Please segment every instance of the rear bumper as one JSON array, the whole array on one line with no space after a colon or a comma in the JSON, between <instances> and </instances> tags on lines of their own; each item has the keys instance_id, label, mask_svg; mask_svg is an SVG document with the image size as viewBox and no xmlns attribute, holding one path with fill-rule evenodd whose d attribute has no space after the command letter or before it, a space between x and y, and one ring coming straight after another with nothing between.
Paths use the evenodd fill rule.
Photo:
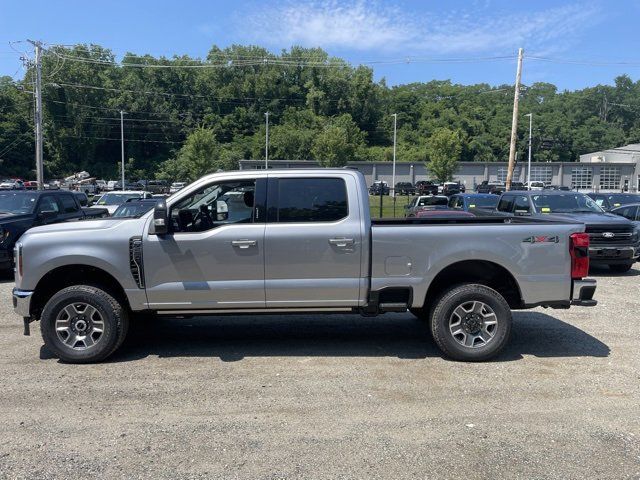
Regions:
<instances>
[{"instance_id":1,"label":"rear bumper","mask_svg":"<svg viewBox=\"0 0 640 480\"><path fill-rule=\"evenodd\" d=\"M19 290L21 289L14 288L12 294L12 299L14 311L23 318L30 317L30 305L33 291Z\"/></svg>"},{"instance_id":2,"label":"rear bumper","mask_svg":"<svg viewBox=\"0 0 640 480\"><path fill-rule=\"evenodd\" d=\"M633 246L589 246L589 260L591 264L599 265L606 264L619 264L632 263L636 261L640 255L640 248Z\"/></svg>"},{"instance_id":3,"label":"rear bumper","mask_svg":"<svg viewBox=\"0 0 640 480\"><path fill-rule=\"evenodd\" d=\"M586 278L581 280L573 280L571 305L582 306L594 306L598 303L593 298L595 292L597 283L595 279Z\"/></svg>"}]
</instances>

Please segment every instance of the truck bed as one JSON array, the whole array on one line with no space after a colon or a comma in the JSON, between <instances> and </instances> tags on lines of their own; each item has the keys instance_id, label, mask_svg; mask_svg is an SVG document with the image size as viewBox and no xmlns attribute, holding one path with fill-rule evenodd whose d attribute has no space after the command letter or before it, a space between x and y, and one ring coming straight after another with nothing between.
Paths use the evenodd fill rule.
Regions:
<instances>
[{"instance_id":1,"label":"truck bed","mask_svg":"<svg viewBox=\"0 0 640 480\"><path fill-rule=\"evenodd\" d=\"M525 216L519 217L490 215L492 216L464 217L453 217L449 218L445 217L421 218L412 217L410 218L385 218L371 219L372 226L396 226L427 225L459 224L466 225L509 224L524 224L528 225L533 224L579 224L581 223L569 220L549 219L542 219Z\"/></svg>"}]
</instances>

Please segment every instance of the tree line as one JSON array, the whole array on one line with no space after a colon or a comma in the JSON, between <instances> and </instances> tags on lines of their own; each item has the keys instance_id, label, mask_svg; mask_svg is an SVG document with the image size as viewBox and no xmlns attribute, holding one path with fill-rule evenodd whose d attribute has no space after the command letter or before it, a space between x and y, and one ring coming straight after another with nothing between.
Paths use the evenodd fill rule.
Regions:
<instances>
[{"instance_id":1,"label":"tree line","mask_svg":"<svg viewBox=\"0 0 640 480\"><path fill-rule=\"evenodd\" d=\"M269 112L269 159L314 159L327 166L340 166L351 160L386 161L392 160L393 113L397 113L397 161L432 162L432 173L444 180L449 174L451 161L506 161L508 153L514 87L507 85L459 85L439 80L388 87L384 80L375 81L372 68L352 65L319 49L294 47L277 55L257 46L212 47L205 59L177 56L170 58L126 54L118 64L112 51L97 45L78 45L70 48L52 47L45 52L42 64L45 177L61 177L84 169L101 178L117 178L120 159L120 110L124 111L127 175L130 179L163 178L173 180L192 180L207 172L235 168L240 158L263 159L265 154L265 112ZM534 114L534 161L576 161L580 154L640 141L640 84L625 76L616 77L613 85L600 85L574 91L560 91L549 82L522 86L520 112ZM33 113L33 66L28 67L22 79L0 78L0 175L34 178ZM526 158L528 124L522 119L518 137L519 158Z\"/></svg>"}]
</instances>

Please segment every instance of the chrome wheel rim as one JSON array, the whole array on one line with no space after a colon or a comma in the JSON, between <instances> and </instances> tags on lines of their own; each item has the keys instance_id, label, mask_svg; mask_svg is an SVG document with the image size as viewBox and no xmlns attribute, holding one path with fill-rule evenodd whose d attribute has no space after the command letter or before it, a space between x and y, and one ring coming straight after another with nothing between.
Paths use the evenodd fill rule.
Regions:
<instances>
[{"instance_id":1,"label":"chrome wheel rim","mask_svg":"<svg viewBox=\"0 0 640 480\"><path fill-rule=\"evenodd\" d=\"M452 337L461 345L467 348L479 348L484 346L491 342L497 332L498 320L494 310L482 301L467 301L457 306L453 311L449 319L449 327Z\"/></svg>"},{"instance_id":2,"label":"chrome wheel rim","mask_svg":"<svg viewBox=\"0 0 640 480\"><path fill-rule=\"evenodd\" d=\"M101 313L93 306L83 302L75 302L63 308L56 317L55 326L57 337L64 346L71 349L81 351L94 347L102 339L104 332L104 320Z\"/></svg>"}]
</instances>

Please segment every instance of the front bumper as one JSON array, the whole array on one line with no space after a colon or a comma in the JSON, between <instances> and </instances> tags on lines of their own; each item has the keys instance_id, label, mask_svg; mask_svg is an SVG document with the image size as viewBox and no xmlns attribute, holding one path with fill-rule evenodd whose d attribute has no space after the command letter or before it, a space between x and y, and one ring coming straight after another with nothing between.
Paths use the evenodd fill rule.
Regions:
<instances>
[{"instance_id":1,"label":"front bumper","mask_svg":"<svg viewBox=\"0 0 640 480\"><path fill-rule=\"evenodd\" d=\"M31 316L30 311L30 307L33 291L19 290L21 289L14 288L12 294L12 298L14 310L17 314L24 318Z\"/></svg>"},{"instance_id":2,"label":"front bumper","mask_svg":"<svg viewBox=\"0 0 640 480\"><path fill-rule=\"evenodd\" d=\"M638 247L630 246L618 246L614 247L606 246L589 246L589 257L590 263L597 265L602 264L631 263L636 261L640 255L640 250Z\"/></svg>"},{"instance_id":3,"label":"front bumper","mask_svg":"<svg viewBox=\"0 0 640 480\"><path fill-rule=\"evenodd\" d=\"M573 280L571 305L582 306L594 306L598 303L593 298L595 292L597 283L595 279L586 278L581 280Z\"/></svg>"}]
</instances>

